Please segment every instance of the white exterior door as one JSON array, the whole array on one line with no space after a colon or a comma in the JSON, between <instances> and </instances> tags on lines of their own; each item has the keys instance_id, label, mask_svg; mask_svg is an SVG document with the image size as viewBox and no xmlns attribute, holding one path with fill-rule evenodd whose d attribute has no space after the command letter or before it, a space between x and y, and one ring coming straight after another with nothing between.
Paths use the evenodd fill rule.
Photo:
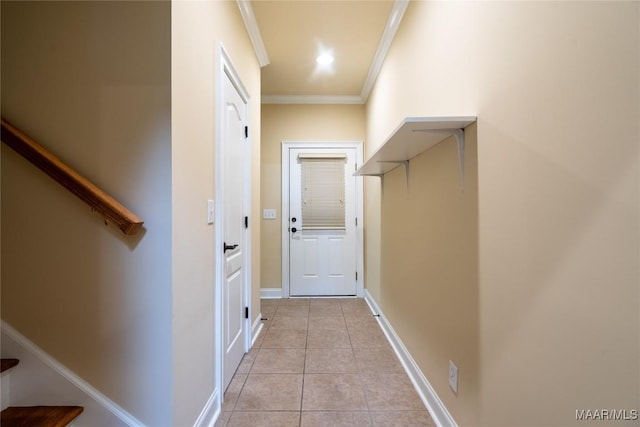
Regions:
<instances>
[{"instance_id":1,"label":"white exterior door","mask_svg":"<svg viewBox=\"0 0 640 427\"><path fill-rule=\"evenodd\" d=\"M357 248L356 235L356 178L352 175L355 169L356 153L355 148L290 148L289 153L289 275L291 296L338 296L357 295L356 265Z\"/></svg>"},{"instance_id":2,"label":"white exterior door","mask_svg":"<svg viewBox=\"0 0 640 427\"><path fill-rule=\"evenodd\" d=\"M244 289L245 273L245 224L244 220L245 210L245 154L247 103L225 73L223 92L224 101L222 159L223 235L223 262L224 276L222 297L224 358L223 387L226 389L244 354L246 326L244 313L245 301Z\"/></svg>"}]
</instances>

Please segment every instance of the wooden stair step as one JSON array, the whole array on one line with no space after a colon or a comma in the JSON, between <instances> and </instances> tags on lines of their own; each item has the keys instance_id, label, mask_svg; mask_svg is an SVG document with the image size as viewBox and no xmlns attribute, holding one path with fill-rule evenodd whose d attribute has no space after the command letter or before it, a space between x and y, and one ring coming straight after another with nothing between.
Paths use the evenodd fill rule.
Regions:
<instances>
[{"instance_id":1,"label":"wooden stair step","mask_svg":"<svg viewBox=\"0 0 640 427\"><path fill-rule=\"evenodd\" d=\"M13 367L17 365L18 365L19 361L18 359L12 359L6 358L8 359L3 358L2 360L1 358L0 372L4 372Z\"/></svg>"},{"instance_id":2,"label":"wooden stair step","mask_svg":"<svg viewBox=\"0 0 640 427\"><path fill-rule=\"evenodd\" d=\"M83 412L83 407L75 406L35 406L31 407L8 407L0 413L0 424L4 427L62 427L67 425Z\"/></svg>"}]
</instances>

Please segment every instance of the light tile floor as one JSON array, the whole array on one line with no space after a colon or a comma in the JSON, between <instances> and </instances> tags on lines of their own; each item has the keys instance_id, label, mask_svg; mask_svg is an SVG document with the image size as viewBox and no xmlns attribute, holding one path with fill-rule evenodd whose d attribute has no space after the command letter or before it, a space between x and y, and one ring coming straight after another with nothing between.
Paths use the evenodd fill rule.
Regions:
<instances>
[{"instance_id":1,"label":"light tile floor","mask_svg":"<svg viewBox=\"0 0 640 427\"><path fill-rule=\"evenodd\" d=\"M374 317L363 299L284 299L280 300L262 300L263 329L251 351L245 355L225 393L221 415L215 427L266 426L280 427L401 426L435 426L433 422Z\"/></svg>"}]
</instances>

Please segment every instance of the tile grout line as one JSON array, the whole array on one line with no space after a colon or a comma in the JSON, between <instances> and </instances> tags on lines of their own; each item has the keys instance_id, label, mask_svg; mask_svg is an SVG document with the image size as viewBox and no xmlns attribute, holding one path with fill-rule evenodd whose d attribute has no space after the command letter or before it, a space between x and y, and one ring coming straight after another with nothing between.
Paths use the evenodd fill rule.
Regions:
<instances>
[{"instance_id":1,"label":"tile grout line","mask_svg":"<svg viewBox=\"0 0 640 427\"><path fill-rule=\"evenodd\" d=\"M243 382L237 398L233 406L229 412L231 412L231 416L229 418L225 423L225 426L229 421L234 412L238 412L235 410L240 399L240 397L251 374L256 360L262 348L262 345L264 341L264 338L271 327L271 321L269 321L269 325L263 331L264 335L258 346L257 346L255 354L247 373L245 378ZM232 380L234 380L237 374L237 369ZM243 358L248 355L248 351L243 357ZM279 306L279 303L276 310ZM275 310L274 315L275 317Z\"/></svg>"},{"instance_id":2,"label":"tile grout line","mask_svg":"<svg viewBox=\"0 0 640 427\"><path fill-rule=\"evenodd\" d=\"M302 419L302 414L304 398L306 367L307 358L308 344L309 327L310 311L310 303L309 305L309 309L307 312L307 325L305 339L305 345L304 349L305 351L305 355L303 364L302 379L302 385L300 402L299 421L299 427L301 427Z\"/></svg>"},{"instance_id":3,"label":"tile grout line","mask_svg":"<svg viewBox=\"0 0 640 427\"><path fill-rule=\"evenodd\" d=\"M371 426L373 426L373 419L370 406L365 387L364 382L362 377L363 373L358 365L356 358L355 351L351 337L351 333L345 317L344 316L344 308L341 303L341 307L343 314L343 318L349 339L352 353L354 357L354 362L357 372L359 382L362 388L364 400L367 407L367 413L369 421Z\"/></svg>"}]
</instances>

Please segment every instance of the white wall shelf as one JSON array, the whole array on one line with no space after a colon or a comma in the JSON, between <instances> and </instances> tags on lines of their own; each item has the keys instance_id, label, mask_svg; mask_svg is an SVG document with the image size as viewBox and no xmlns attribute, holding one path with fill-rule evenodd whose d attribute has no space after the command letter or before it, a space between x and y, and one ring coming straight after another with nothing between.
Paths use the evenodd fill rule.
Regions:
<instances>
[{"instance_id":1,"label":"white wall shelf","mask_svg":"<svg viewBox=\"0 0 640 427\"><path fill-rule=\"evenodd\" d=\"M475 122L477 116L458 116L454 117L407 117L402 122L385 142L369 158L354 174L358 176L381 176L404 163L407 172L409 160L451 136L455 136L458 144L458 160L461 190L464 183L464 128Z\"/></svg>"}]
</instances>

